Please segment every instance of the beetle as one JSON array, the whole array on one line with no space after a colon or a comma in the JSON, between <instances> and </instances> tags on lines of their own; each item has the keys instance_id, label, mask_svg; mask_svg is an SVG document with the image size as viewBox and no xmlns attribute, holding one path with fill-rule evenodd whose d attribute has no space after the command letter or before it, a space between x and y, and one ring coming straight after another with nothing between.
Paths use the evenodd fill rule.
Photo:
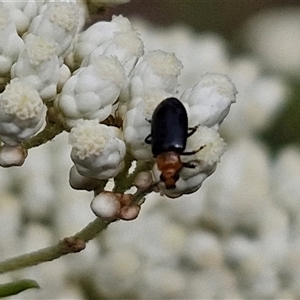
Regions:
<instances>
[{"instance_id":1,"label":"beetle","mask_svg":"<svg viewBox=\"0 0 300 300\"><path fill-rule=\"evenodd\" d=\"M186 110L183 104L177 99L177 98L171 97L162 101L156 108L153 113L151 123L151 134L146 137L145 142L152 145L152 153L156 160L157 166L161 173L160 179L165 183L167 189L176 188L175 182L179 179L179 172L183 167L194 168L196 167L190 163L183 163L181 160L180 155L193 155L204 147L201 147L197 150L189 152L184 152L186 147L187 139L190 136L197 130L197 126L192 128L188 128L188 118Z\"/></svg>"}]
</instances>

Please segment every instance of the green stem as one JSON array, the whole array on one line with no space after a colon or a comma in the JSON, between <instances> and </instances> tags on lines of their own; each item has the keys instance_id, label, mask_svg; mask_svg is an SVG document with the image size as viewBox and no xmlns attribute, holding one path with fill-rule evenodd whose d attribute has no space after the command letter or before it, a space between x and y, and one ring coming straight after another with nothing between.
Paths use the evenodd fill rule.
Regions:
<instances>
[{"instance_id":1,"label":"green stem","mask_svg":"<svg viewBox=\"0 0 300 300\"><path fill-rule=\"evenodd\" d=\"M29 279L22 279L24 280L19 280L17 281L4 284L1 284L0 287L0 298L6 297L18 294L19 293L28 289L35 288L39 288L39 286L37 282L33 280Z\"/></svg>"},{"instance_id":2,"label":"green stem","mask_svg":"<svg viewBox=\"0 0 300 300\"><path fill-rule=\"evenodd\" d=\"M59 134L65 129L62 123L59 119L58 116L58 112L52 107L53 103L49 103L51 104L48 104L47 116L46 118L47 122L46 126L43 131L42 131L38 134L22 144L25 149L28 149L39 146L51 140L57 135Z\"/></svg>"},{"instance_id":3,"label":"green stem","mask_svg":"<svg viewBox=\"0 0 300 300\"><path fill-rule=\"evenodd\" d=\"M90 223L84 228L73 236L65 238L57 243L58 244L27 254L21 255L17 257L9 259L0 263L0 274L40 264L41 263L51 261L67 254L79 252L85 248L87 242L93 239L103 231L112 222L105 221L99 218L97 218ZM152 191L152 186L147 190L142 192L138 191L134 196L133 203L142 204L144 201L147 194Z\"/></svg>"},{"instance_id":4,"label":"green stem","mask_svg":"<svg viewBox=\"0 0 300 300\"><path fill-rule=\"evenodd\" d=\"M22 255L11 259L9 259L0 263L0 274L20 269L31 266L37 265L44 262L51 261L69 253L75 253L80 251L84 249L86 243L94 238L108 226L109 222L104 221L98 218L97 218L86 226L86 227L72 237L66 238L61 241L59 241L57 245L51 246L31 253Z\"/></svg>"},{"instance_id":5,"label":"green stem","mask_svg":"<svg viewBox=\"0 0 300 300\"><path fill-rule=\"evenodd\" d=\"M143 171L147 171L151 170L153 166L153 162L145 161L141 163L137 162L137 166L136 167L132 173L128 175L128 171L131 166L133 159L130 155L128 159L128 161L130 157L130 165L128 164L127 163L122 173L118 174L116 178L115 179L115 186L114 191L116 192L123 193L127 190L131 188L133 186L134 180L138 173L142 172Z\"/></svg>"},{"instance_id":6,"label":"green stem","mask_svg":"<svg viewBox=\"0 0 300 300\"><path fill-rule=\"evenodd\" d=\"M145 197L145 196L153 191L153 188L158 184L156 183L152 184L148 189L142 191L140 190L137 191L134 195L132 202L133 203L140 205L142 205L144 202L146 198Z\"/></svg>"},{"instance_id":7,"label":"green stem","mask_svg":"<svg viewBox=\"0 0 300 300\"><path fill-rule=\"evenodd\" d=\"M147 171L151 170L153 166L153 162L151 161L145 161L143 162L137 162L137 165L134 171L127 177L127 181L132 184L131 185L130 187L131 187L133 183L135 178L140 172Z\"/></svg>"},{"instance_id":8,"label":"green stem","mask_svg":"<svg viewBox=\"0 0 300 300\"><path fill-rule=\"evenodd\" d=\"M116 191L120 193L124 193L126 190L132 186L132 183L129 183L126 179L128 175L128 172L131 166L134 159L133 158L131 154L127 153L124 159L125 164L123 170L116 176L114 180L115 184L114 191Z\"/></svg>"},{"instance_id":9,"label":"green stem","mask_svg":"<svg viewBox=\"0 0 300 300\"><path fill-rule=\"evenodd\" d=\"M24 142L23 145L24 148L29 149L35 147L37 147L51 140L57 135L61 133L64 129L62 125L61 124L53 123L47 123L47 124L43 131L38 134L27 141Z\"/></svg>"}]
</instances>

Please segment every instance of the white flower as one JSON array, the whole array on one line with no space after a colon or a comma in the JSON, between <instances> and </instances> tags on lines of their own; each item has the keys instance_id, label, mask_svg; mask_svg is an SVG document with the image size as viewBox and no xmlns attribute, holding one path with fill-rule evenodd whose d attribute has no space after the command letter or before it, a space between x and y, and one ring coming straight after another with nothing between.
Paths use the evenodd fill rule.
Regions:
<instances>
[{"instance_id":1,"label":"white flower","mask_svg":"<svg viewBox=\"0 0 300 300\"><path fill-rule=\"evenodd\" d=\"M10 74L10 69L13 63L17 60L18 56L22 49L24 44L23 40L19 37L16 28L15 23L11 20L10 15L8 9L5 8L1 2L0 5L0 38L1 42L0 55L0 64L1 66L0 71L0 75L3 76Z\"/></svg>"},{"instance_id":2,"label":"white flower","mask_svg":"<svg viewBox=\"0 0 300 300\"><path fill-rule=\"evenodd\" d=\"M74 189L81 190L85 190L89 191L94 190L99 183L99 180L94 178L82 176L83 175L79 174L77 170L75 165L73 165L70 170L69 175L69 182L70 186Z\"/></svg>"},{"instance_id":3,"label":"white flower","mask_svg":"<svg viewBox=\"0 0 300 300\"><path fill-rule=\"evenodd\" d=\"M281 111L289 94L289 88L282 78L274 74L265 74L264 70L261 65L260 61L251 57L242 57L232 61L230 70L227 72L234 83L238 91L238 97L240 100L238 105L234 105L231 109L229 118L227 118L222 128L228 137L237 139L243 136L250 136L263 130L272 122Z\"/></svg>"},{"instance_id":4,"label":"white flower","mask_svg":"<svg viewBox=\"0 0 300 300\"><path fill-rule=\"evenodd\" d=\"M91 203L91 208L94 213L96 216L105 220L111 220L116 219L117 216L121 207L118 196L117 197L114 193L108 192L103 192L95 196Z\"/></svg>"},{"instance_id":5,"label":"white flower","mask_svg":"<svg viewBox=\"0 0 300 300\"><path fill-rule=\"evenodd\" d=\"M20 146L14 146L4 145L0 147L0 165L3 167L19 166L23 165L24 162L27 155L27 151Z\"/></svg>"},{"instance_id":6,"label":"white flower","mask_svg":"<svg viewBox=\"0 0 300 300\"><path fill-rule=\"evenodd\" d=\"M36 16L31 23L28 32L41 37L48 40L56 45L56 53L61 59L62 64L62 58L66 56L72 49L72 42L75 35L78 29L80 17L80 11L78 5L74 3L60 3L49 3L46 10L42 13Z\"/></svg>"},{"instance_id":7,"label":"white flower","mask_svg":"<svg viewBox=\"0 0 300 300\"><path fill-rule=\"evenodd\" d=\"M167 29L151 26L143 21L139 20L132 22L140 31L146 50L158 49L174 52L184 66L180 76L180 84L178 88L180 93L185 89L196 84L206 72L212 73L227 74L234 84L238 92L239 104L232 107L229 116L222 126L222 130L229 138L237 138L260 131L266 126L272 122L284 104L289 90L282 77L276 74L267 74L260 58L246 55L230 58L226 43L221 37L213 33L197 34L191 29L184 25L174 25ZM278 11L261 14L250 23L255 27L251 32L257 37L248 39L253 47L261 45L261 50L265 50L264 61L269 61L274 56L269 67L276 67L287 59L293 61L297 55L296 46L288 46L282 42L279 47L275 47L271 40L282 34L286 36L280 40L286 39L297 44L297 38L290 38L295 31L296 36L299 19L297 19L298 10L284 10L282 14ZM284 55L280 54L278 59L279 48L286 48L286 52L292 55ZM291 26L288 35L285 30L276 30L285 26ZM255 29L258 23L263 25L261 30ZM259 45L253 41L258 40L258 36L262 36ZM292 66L295 71L297 62ZM286 21L281 21L281 16ZM268 33L274 30L274 34ZM276 15L276 18L269 17ZM275 23L278 18L279 22Z\"/></svg>"},{"instance_id":8,"label":"white flower","mask_svg":"<svg viewBox=\"0 0 300 300\"><path fill-rule=\"evenodd\" d=\"M298 196L300 191L299 181L300 179L300 156L298 147L294 146L289 146L281 151L278 155L277 159L272 170L273 179L271 188L274 190L274 194L276 194L276 200L279 205L291 215L296 214L297 216L300 209L300 205Z\"/></svg>"},{"instance_id":9,"label":"white flower","mask_svg":"<svg viewBox=\"0 0 300 300\"><path fill-rule=\"evenodd\" d=\"M269 164L267 150L254 140L243 139L235 143L231 143L228 150L224 156L218 170L214 175L214 180L207 182L207 187L212 193L208 193L205 202L205 216L225 232L231 231L241 226L245 229L254 232L261 226L270 207L269 186ZM223 211L226 210L226 215Z\"/></svg>"},{"instance_id":10,"label":"white flower","mask_svg":"<svg viewBox=\"0 0 300 300\"><path fill-rule=\"evenodd\" d=\"M229 56L227 48L227 42L215 33L207 33L195 34L195 31L184 24L178 24L164 28L154 26L151 24L147 24L144 20L139 19L131 21L139 31L143 40L145 47L148 51L158 49L168 52L173 52L182 63L184 67L181 73L180 80L180 88L184 89L188 87L192 86L198 82L202 75L208 72L219 73L223 73L227 74L230 66Z\"/></svg>"},{"instance_id":11,"label":"white flower","mask_svg":"<svg viewBox=\"0 0 300 300\"><path fill-rule=\"evenodd\" d=\"M164 52L164 51L158 50L149 52L143 56L142 56L134 70L130 79L129 96L130 99L134 99L142 96L144 92L153 89L160 89L172 94L176 93L177 85L177 79L183 66L174 54Z\"/></svg>"},{"instance_id":12,"label":"white flower","mask_svg":"<svg viewBox=\"0 0 300 300\"><path fill-rule=\"evenodd\" d=\"M8 9L9 9L9 16L13 21L14 22L18 32L20 36L25 32L26 32L33 18L37 15L38 11L38 5L37 1L33 0L29 1L1 1L4 7Z\"/></svg>"},{"instance_id":13,"label":"white flower","mask_svg":"<svg viewBox=\"0 0 300 300\"><path fill-rule=\"evenodd\" d=\"M110 22L98 22L94 24L80 34L77 41L74 46L74 52L75 60L78 64L93 51L104 43L113 39L115 32L129 32L134 31L131 25L130 21L122 16L114 16Z\"/></svg>"},{"instance_id":14,"label":"white flower","mask_svg":"<svg viewBox=\"0 0 300 300\"><path fill-rule=\"evenodd\" d=\"M0 139L5 143L9 145L14 146L28 139L39 131L44 124L45 120L46 107L44 104L37 91L27 84L15 80L5 87L5 91L0 96Z\"/></svg>"},{"instance_id":15,"label":"white flower","mask_svg":"<svg viewBox=\"0 0 300 300\"><path fill-rule=\"evenodd\" d=\"M88 66L80 69L72 76L67 81L64 85L61 93L56 102L57 105L64 118L64 120L69 127L73 127L77 120L82 119L96 119L100 122L107 118L112 113L112 106L116 101L120 94L121 90L125 83L125 77L123 68L120 64L117 59L101 55L103 56L93 58Z\"/></svg>"},{"instance_id":16,"label":"white flower","mask_svg":"<svg viewBox=\"0 0 300 300\"><path fill-rule=\"evenodd\" d=\"M129 31L127 32L115 32L113 38L110 39L103 43L93 51L90 55L85 57L81 65L82 67L88 65L91 57L95 56L99 56L103 54L107 56L112 56L117 58L123 66L126 74L128 76L134 68L138 58L142 56L144 52L143 47L143 43L136 31Z\"/></svg>"},{"instance_id":17,"label":"white flower","mask_svg":"<svg viewBox=\"0 0 300 300\"><path fill-rule=\"evenodd\" d=\"M235 102L235 97L237 92L233 84L227 76L219 74L205 74L200 80L198 84L184 92L181 98L182 101L188 103L190 107L189 112L189 126L193 127L194 126L201 125L209 127L214 127L217 131L220 125L229 112L231 104Z\"/></svg>"},{"instance_id":18,"label":"white flower","mask_svg":"<svg viewBox=\"0 0 300 300\"><path fill-rule=\"evenodd\" d=\"M153 182L153 180L151 172L147 171L143 171L143 172L138 173L134 181L134 185L140 190L147 190Z\"/></svg>"},{"instance_id":19,"label":"white flower","mask_svg":"<svg viewBox=\"0 0 300 300\"><path fill-rule=\"evenodd\" d=\"M41 98L45 101L53 100L56 95L57 85L59 78L59 60L55 52L55 46L51 43L43 38L30 34L26 40L24 50L21 52L17 61L13 66L11 70L11 78L20 78L25 83L29 84L39 92Z\"/></svg>"},{"instance_id":20,"label":"white flower","mask_svg":"<svg viewBox=\"0 0 300 300\"><path fill-rule=\"evenodd\" d=\"M300 76L300 55L298 50L300 46L300 42L298 36L300 29L300 11L298 6L293 7L279 7L266 10L255 15L247 22L243 29L243 36L244 44L260 57L261 61L267 64L270 69L284 73L288 75L296 76Z\"/></svg>"},{"instance_id":21,"label":"white flower","mask_svg":"<svg viewBox=\"0 0 300 300\"><path fill-rule=\"evenodd\" d=\"M191 161L198 162L203 169L209 168L214 164L219 162L221 157L225 153L226 144L222 138L220 137L219 133L212 129L205 126L201 126L197 128L195 133L188 137L187 141L186 150L184 150L188 152L197 150L202 148L193 155L183 155L181 159L185 162Z\"/></svg>"},{"instance_id":22,"label":"white flower","mask_svg":"<svg viewBox=\"0 0 300 300\"><path fill-rule=\"evenodd\" d=\"M69 142L72 146L71 157L77 169L78 173L84 176L102 179L108 179L117 175L122 169L124 164L123 160L126 153L125 143L119 138L120 132L117 128L100 124L96 121L80 120L70 133Z\"/></svg>"}]
</instances>

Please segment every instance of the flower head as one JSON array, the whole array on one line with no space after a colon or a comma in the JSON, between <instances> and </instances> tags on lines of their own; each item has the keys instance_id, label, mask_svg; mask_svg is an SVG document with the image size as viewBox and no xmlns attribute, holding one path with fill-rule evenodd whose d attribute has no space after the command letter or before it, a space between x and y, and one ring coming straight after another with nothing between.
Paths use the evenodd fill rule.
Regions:
<instances>
[{"instance_id":1,"label":"flower head","mask_svg":"<svg viewBox=\"0 0 300 300\"><path fill-rule=\"evenodd\" d=\"M101 55L100 57L93 57L89 65L86 67L79 68L78 71L69 78L64 85L60 96L56 99L56 104L60 111L65 122L69 127L73 127L79 119L85 119L103 121L111 114L113 105L118 98L124 85L126 84L126 79L123 68L116 58Z\"/></svg>"},{"instance_id":2,"label":"flower head","mask_svg":"<svg viewBox=\"0 0 300 300\"><path fill-rule=\"evenodd\" d=\"M120 138L120 134L119 129L97 123L97 121L81 120L71 130L69 138L69 142L72 146L71 158L75 164L78 173L84 176L101 179L108 179L117 175L122 169L124 164L123 159L126 152L125 143Z\"/></svg>"},{"instance_id":3,"label":"flower head","mask_svg":"<svg viewBox=\"0 0 300 300\"><path fill-rule=\"evenodd\" d=\"M7 85L5 91L0 96L0 136L2 140L9 145L14 146L27 139L39 131L45 122L45 115L46 109L41 98L36 90L30 86L20 81L16 80Z\"/></svg>"}]
</instances>

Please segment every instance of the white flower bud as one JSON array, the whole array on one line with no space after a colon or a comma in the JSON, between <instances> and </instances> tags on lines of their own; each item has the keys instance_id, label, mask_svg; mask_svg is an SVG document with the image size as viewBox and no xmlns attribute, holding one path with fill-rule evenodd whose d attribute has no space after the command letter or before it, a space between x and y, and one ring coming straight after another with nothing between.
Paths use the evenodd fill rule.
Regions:
<instances>
[{"instance_id":1,"label":"white flower bud","mask_svg":"<svg viewBox=\"0 0 300 300\"><path fill-rule=\"evenodd\" d=\"M146 171L138 173L136 177L135 176L134 185L140 190L146 190L150 187L153 182L153 180L151 172L147 172Z\"/></svg>"},{"instance_id":2,"label":"white flower bud","mask_svg":"<svg viewBox=\"0 0 300 300\"><path fill-rule=\"evenodd\" d=\"M94 190L99 183L99 180L94 178L82 176L83 175L79 174L75 166L75 165L71 167L69 174L69 181L70 185L73 189L80 190L85 190L89 191Z\"/></svg>"},{"instance_id":3,"label":"white flower bud","mask_svg":"<svg viewBox=\"0 0 300 300\"><path fill-rule=\"evenodd\" d=\"M15 25L20 36L25 32L26 32L33 18L37 15L38 5L35 0L31 1L2 1L4 7L8 9L9 9L9 15L15 24Z\"/></svg>"},{"instance_id":4,"label":"white flower bud","mask_svg":"<svg viewBox=\"0 0 300 300\"><path fill-rule=\"evenodd\" d=\"M174 54L163 52L165 51L158 50L154 51L151 51L146 54L142 56L134 70L130 82L130 98L134 99L141 96L145 90L158 89L164 90L168 93L175 94L177 87L177 79L183 66Z\"/></svg>"},{"instance_id":5,"label":"white flower bud","mask_svg":"<svg viewBox=\"0 0 300 300\"><path fill-rule=\"evenodd\" d=\"M105 220L110 221L116 219L121 207L119 200L119 197L115 194L111 192L103 192L94 197L94 198L91 203L91 208L94 213L96 216Z\"/></svg>"},{"instance_id":6,"label":"white flower bud","mask_svg":"<svg viewBox=\"0 0 300 300\"><path fill-rule=\"evenodd\" d=\"M113 38L103 43L98 47L88 56L82 62L81 66L85 66L89 64L90 57L97 57L103 54L107 56L112 56L117 58L120 62L124 68L125 72L127 76L131 73L138 59L138 58L142 56L144 52L144 48L143 43L136 31L129 31L127 32L115 32Z\"/></svg>"},{"instance_id":7,"label":"white flower bud","mask_svg":"<svg viewBox=\"0 0 300 300\"><path fill-rule=\"evenodd\" d=\"M18 56L22 49L24 44L23 40L18 36L14 22L11 20L10 15L8 9L5 8L1 2L0 5L0 38L1 42L0 55L0 66L1 64L0 72L0 76L4 76L9 74L12 64L17 60Z\"/></svg>"},{"instance_id":8,"label":"white flower bud","mask_svg":"<svg viewBox=\"0 0 300 300\"><path fill-rule=\"evenodd\" d=\"M46 106L44 104L37 91L25 83L14 80L10 84L6 86L5 91L0 96L0 139L5 143L9 145L14 146L28 139L39 131L45 123Z\"/></svg>"},{"instance_id":9,"label":"white flower bud","mask_svg":"<svg viewBox=\"0 0 300 300\"><path fill-rule=\"evenodd\" d=\"M128 19L121 16L114 16L111 22L103 22L105 21L95 23L86 30L81 33L76 44L74 46L74 52L75 60L80 64L84 57L87 57L88 55L102 44L113 38L115 32L121 32L134 31Z\"/></svg>"},{"instance_id":10,"label":"white flower bud","mask_svg":"<svg viewBox=\"0 0 300 300\"><path fill-rule=\"evenodd\" d=\"M20 146L15 146L3 145L0 149L0 165L3 167L19 166L23 165L24 161L27 156L27 150Z\"/></svg>"},{"instance_id":11,"label":"white flower bud","mask_svg":"<svg viewBox=\"0 0 300 300\"><path fill-rule=\"evenodd\" d=\"M128 221L136 219L138 217L141 207L140 205L134 204L130 204L127 206L123 206L120 210L119 215L118 213L118 218Z\"/></svg>"},{"instance_id":12,"label":"white flower bud","mask_svg":"<svg viewBox=\"0 0 300 300\"><path fill-rule=\"evenodd\" d=\"M121 133L116 127L112 127L100 124L96 121L80 120L75 127L72 128L69 137L69 142L72 146L71 157L79 174L83 176L101 179L108 179L117 175L122 169L124 164L123 160L126 153L126 148L125 143L117 136Z\"/></svg>"},{"instance_id":13,"label":"white flower bud","mask_svg":"<svg viewBox=\"0 0 300 300\"><path fill-rule=\"evenodd\" d=\"M11 72L11 77L13 78L17 77L22 79L23 82L29 84L39 92L41 98L45 101L53 100L56 95L57 84L59 79L59 60L55 52L55 46L51 43L44 39L31 34L27 36L24 50L21 52L17 61L13 66Z\"/></svg>"},{"instance_id":14,"label":"white flower bud","mask_svg":"<svg viewBox=\"0 0 300 300\"><path fill-rule=\"evenodd\" d=\"M233 84L227 76L219 74L207 74L201 77L200 82L193 87L185 91L180 100L189 104L189 126L204 125L202 126L213 127L218 130L220 125L229 112L231 104L235 102L235 97L237 92Z\"/></svg>"},{"instance_id":15,"label":"white flower bud","mask_svg":"<svg viewBox=\"0 0 300 300\"><path fill-rule=\"evenodd\" d=\"M31 24L27 32L42 37L55 44L57 48L56 53L60 58L66 56L72 49L72 42L75 35L77 31L79 24L80 17L78 4L72 3L67 3L59 2L57 3L49 3L46 10L42 13L36 16L31 23Z\"/></svg>"},{"instance_id":16,"label":"white flower bud","mask_svg":"<svg viewBox=\"0 0 300 300\"><path fill-rule=\"evenodd\" d=\"M191 161L199 163L202 169L204 170L219 162L221 157L224 153L226 149L226 144L222 138L220 137L219 133L212 129L205 126L201 126L197 128L195 133L190 136L187 140L186 151L193 151L203 147L201 150L192 155L182 155L182 161L185 162Z\"/></svg>"},{"instance_id":17,"label":"white flower bud","mask_svg":"<svg viewBox=\"0 0 300 300\"><path fill-rule=\"evenodd\" d=\"M153 112L159 103L166 98L170 97L171 95L162 90L153 90L144 91L143 97L137 98L129 105L134 107L126 112L123 126L124 130L124 138L127 144L132 155L137 159L148 159L152 158L151 146L145 143L145 139L151 132L151 126L150 121L152 117Z\"/></svg>"},{"instance_id":18,"label":"white flower bud","mask_svg":"<svg viewBox=\"0 0 300 300\"><path fill-rule=\"evenodd\" d=\"M75 74L68 79L63 88L60 96L57 101L57 105L62 114L67 125L73 127L78 119L96 119L100 122L106 119L112 113L112 106L120 94L121 89L125 83L125 76L123 68L116 58L104 56L93 58L90 65L84 68L80 68Z\"/></svg>"}]
</instances>

